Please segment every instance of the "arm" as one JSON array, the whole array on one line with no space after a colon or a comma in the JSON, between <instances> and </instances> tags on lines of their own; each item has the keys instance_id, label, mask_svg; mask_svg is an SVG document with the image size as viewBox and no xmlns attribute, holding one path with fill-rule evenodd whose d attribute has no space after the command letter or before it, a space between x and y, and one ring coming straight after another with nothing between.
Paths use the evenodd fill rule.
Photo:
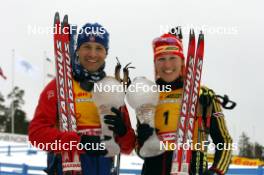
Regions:
<instances>
[{"instance_id":1,"label":"arm","mask_svg":"<svg viewBox=\"0 0 264 175\"><path fill-rule=\"evenodd\" d=\"M215 145L220 144L226 145L227 146L222 146L223 148L229 146L229 149L224 150L226 149L221 150L216 148L215 151L214 161L212 167L209 169L220 174L224 174L227 172L229 165L231 161L232 145L232 139L228 131L222 111L220 104L214 98L212 102L213 108L212 115L211 117L210 134L212 138Z\"/></svg>"},{"instance_id":2,"label":"arm","mask_svg":"<svg viewBox=\"0 0 264 175\"><path fill-rule=\"evenodd\" d=\"M56 81L52 80L46 87L41 94L38 103L33 119L30 123L29 128L29 141L30 141L32 145L37 146L37 144L42 144L53 143L57 140L61 140L61 143L69 142L69 140L75 141L79 142L80 138L79 137L76 133L72 132L62 132L58 129L57 106L57 100ZM49 151L51 151L50 145L49 147L44 148L44 150Z\"/></svg>"}]
</instances>

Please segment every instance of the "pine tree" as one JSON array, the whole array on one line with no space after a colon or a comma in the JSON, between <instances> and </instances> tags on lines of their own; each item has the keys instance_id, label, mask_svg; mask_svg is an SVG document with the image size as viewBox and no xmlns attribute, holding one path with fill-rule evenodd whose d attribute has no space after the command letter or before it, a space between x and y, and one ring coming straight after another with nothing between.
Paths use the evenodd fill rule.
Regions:
<instances>
[{"instance_id":1,"label":"pine tree","mask_svg":"<svg viewBox=\"0 0 264 175\"><path fill-rule=\"evenodd\" d=\"M257 142L255 142L254 147L254 152L255 158L257 158L261 160L264 160L264 147Z\"/></svg>"},{"instance_id":2,"label":"pine tree","mask_svg":"<svg viewBox=\"0 0 264 175\"><path fill-rule=\"evenodd\" d=\"M25 93L25 91L16 86L7 96L7 99L11 100L11 102L10 106L6 107L4 104L5 100L3 95L1 93L0 96L0 132L5 132L10 133L11 131L11 123L12 115L14 115L14 132L16 133L23 134L27 134L27 130L29 123L26 119L26 114L23 110L22 107L25 102L23 98Z\"/></svg>"},{"instance_id":3,"label":"pine tree","mask_svg":"<svg viewBox=\"0 0 264 175\"><path fill-rule=\"evenodd\" d=\"M0 132L5 132L7 124L7 123L9 119L7 115L8 108L4 105L5 99L2 93L0 91Z\"/></svg>"},{"instance_id":4,"label":"pine tree","mask_svg":"<svg viewBox=\"0 0 264 175\"><path fill-rule=\"evenodd\" d=\"M253 146L250 142L250 140L248 136L243 132L241 136L240 135L239 144L239 156L250 158L254 157L253 156Z\"/></svg>"}]
</instances>

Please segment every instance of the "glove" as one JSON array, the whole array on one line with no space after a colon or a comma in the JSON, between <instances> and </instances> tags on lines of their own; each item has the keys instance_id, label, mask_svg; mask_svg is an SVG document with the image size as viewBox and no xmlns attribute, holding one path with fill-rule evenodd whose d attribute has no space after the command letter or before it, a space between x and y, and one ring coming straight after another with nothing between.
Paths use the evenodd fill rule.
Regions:
<instances>
[{"instance_id":1,"label":"glove","mask_svg":"<svg viewBox=\"0 0 264 175\"><path fill-rule=\"evenodd\" d=\"M121 111L113 107L112 106L111 111L116 114L114 115L105 115L104 117L104 121L105 123L110 125L109 128L111 130L117 135L121 137L125 135L127 131L126 125L125 124L123 120L123 115Z\"/></svg>"},{"instance_id":2,"label":"glove","mask_svg":"<svg viewBox=\"0 0 264 175\"><path fill-rule=\"evenodd\" d=\"M204 173L204 175L220 175L212 170L206 170Z\"/></svg>"},{"instance_id":3,"label":"glove","mask_svg":"<svg viewBox=\"0 0 264 175\"><path fill-rule=\"evenodd\" d=\"M80 142L83 146L86 153L86 154L90 155L101 156L101 155L103 156L107 154L108 152L103 144L102 144L99 136L93 136L83 135L81 136L81 140Z\"/></svg>"},{"instance_id":4,"label":"glove","mask_svg":"<svg viewBox=\"0 0 264 175\"><path fill-rule=\"evenodd\" d=\"M140 146L142 146L147 139L153 134L154 128L151 127L147 124L146 124L142 123L144 124L139 124L137 128L137 139Z\"/></svg>"}]
</instances>

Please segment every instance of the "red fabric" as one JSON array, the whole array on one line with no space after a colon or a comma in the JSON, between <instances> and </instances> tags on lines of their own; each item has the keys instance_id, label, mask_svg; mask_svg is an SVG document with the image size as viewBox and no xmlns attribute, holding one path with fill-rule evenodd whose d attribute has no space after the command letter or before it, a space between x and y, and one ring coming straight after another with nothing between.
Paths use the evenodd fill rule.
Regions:
<instances>
[{"instance_id":1,"label":"red fabric","mask_svg":"<svg viewBox=\"0 0 264 175\"><path fill-rule=\"evenodd\" d=\"M116 139L117 143L119 143L121 150L122 153L126 154L130 154L134 148L135 147L136 137L134 131L131 126L128 110L127 110L126 106L123 106L121 109L124 115L124 121L126 124L127 128L127 132L124 136L120 137L117 136Z\"/></svg>"},{"instance_id":2,"label":"red fabric","mask_svg":"<svg viewBox=\"0 0 264 175\"><path fill-rule=\"evenodd\" d=\"M71 132L61 132L58 128L57 123L58 125L57 108L57 99L56 80L54 79L47 85L41 94L38 103L37 107L35 111L34 117L29 126L29 139L32 144L36 146L38 144L53 143L59 140L66 142L75 141L80 141L80 137ZM116 138L121 148L121 152L129 154L133 150L135 141L135 135L130 123L129 116L127 110L125 110L124 120L125 120L128 129L126 135L120 138ZM51 151L51 147L50 146L43 148L47 151Z\"/></svg>"}]
</instances>

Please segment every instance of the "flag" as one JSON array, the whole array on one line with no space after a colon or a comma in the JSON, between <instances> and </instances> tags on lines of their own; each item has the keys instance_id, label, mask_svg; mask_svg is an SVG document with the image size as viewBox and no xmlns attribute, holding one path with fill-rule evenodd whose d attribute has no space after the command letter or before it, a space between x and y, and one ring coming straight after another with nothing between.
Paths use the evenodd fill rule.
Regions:
<instances>
[{"instance_id":1,"label":"flag","mask_svg":"<svg viewBox=\"0 0 264 175\"><path fill-rule=\"evenodd\" d=\"M51 62L52 62L50 58L46 57L46 61Z\"/></svg>"},{"instance_id":2,"label":"flag","mask_svg":"<svg viewBox=\"0 0 264 175\"><path fill-rule=\"evenodd\" d=\"M49 78L55 78L55 76L51 74L48 73L47 76Z\"/></svg>"},{"instance_id":3,"label":"flag","mask_svg":"<svg viewBox=\"0 0 264 175\"><path fill-rule=\"evenodd\" d=\"M6 80L7 78L4 74L2 68L0 66L0 76L4 79Z\"/></svg>"},{"instance_id":4,"label":"flag","mask_svg":"<svg viewBox=\"0 0 264 175\"><path fill-rule=\"evenodd\" d=\"M39 68L36 66L30 63L27 59L20 57L18 58L16 58L15 66L15 70L28 76L35 77L35 78L39 77Z\"/></svg>"},{"instance_id":5,"label":"flag","mask_svg":"<svg viewBox=\"0 0 264 175\"><path fill-rule=\"evenodd\" d=\"M30 62L23 58L16 58L16 60L15 67L17 71L25 73L29 73L30 75L30 71L31 73L34 69L33 66Z\"/></svg>"}]
</instances>

